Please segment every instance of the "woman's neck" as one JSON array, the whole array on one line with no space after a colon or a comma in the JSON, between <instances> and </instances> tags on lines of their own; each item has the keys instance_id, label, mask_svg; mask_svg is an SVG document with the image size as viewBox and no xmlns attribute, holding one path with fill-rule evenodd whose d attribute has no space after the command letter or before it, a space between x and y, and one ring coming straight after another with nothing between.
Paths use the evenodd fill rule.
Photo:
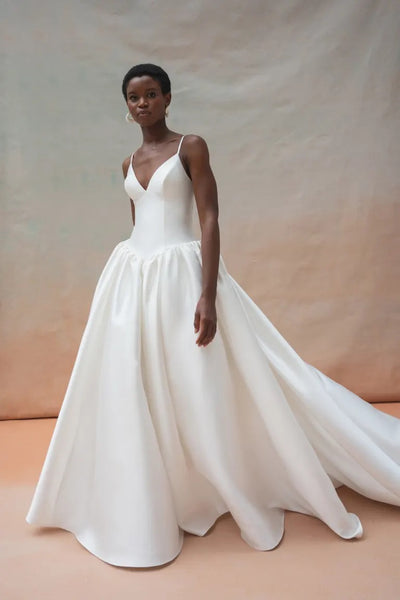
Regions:
<instances>
[{"instance_id":1,"label":"woman's neck","mask_svg":"<svg viewBox=\"0 0 400 600\"><path fill-rule=\"evenodd\" d=\"M148 127L142 127L143 145L151 145L155 146L163 142L170 136L171 132L166 125L165 120Z\"/></svg>"}]
</instances>

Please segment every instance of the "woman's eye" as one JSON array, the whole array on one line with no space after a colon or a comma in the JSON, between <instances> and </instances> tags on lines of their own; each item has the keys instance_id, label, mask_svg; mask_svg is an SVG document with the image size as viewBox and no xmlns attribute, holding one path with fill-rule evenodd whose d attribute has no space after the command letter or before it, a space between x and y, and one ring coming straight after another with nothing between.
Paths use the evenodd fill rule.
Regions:
<instances>
[{"instance_id":1,"label":"woman's eye","mask_svg":"<svg viewBox=\"0 0 400 600\"><path fill-rule=\"evenodd\" d=\"M137 97L135 96L130 96L129 99L130 101L135 102L137 99Z\"/></svg>"},{"instance_id":2,"label":"woman's eye","mask_svg":"<svg viewBox=\"0 0 400 600\"><path fill-rule=\"evenodd\" d=\"M149 92L149 97L153 98L157 95L156 94L155 92Z\"/></svg>"}]
</instances>

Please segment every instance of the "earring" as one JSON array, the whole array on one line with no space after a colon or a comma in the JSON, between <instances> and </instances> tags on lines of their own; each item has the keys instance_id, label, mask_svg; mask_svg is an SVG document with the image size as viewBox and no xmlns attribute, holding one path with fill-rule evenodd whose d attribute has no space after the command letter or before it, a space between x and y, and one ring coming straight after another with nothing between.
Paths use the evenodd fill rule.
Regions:
<instances>
[{"instance_id":1,"label":"earring","mask_svg":"<svg viewBox=\"0 0 400 600\"><path fill-rule=\"evenodd\" d=\"M134 120L130 112L128 112L125 117L125 120L129 123L135 122L134 121Z\"/></svg>"},{"instance_id":2,"label":"earring","mask_svg":"<svg viewBox=\"0 0 400 600\"><path fill-rule=\"evenodd\" d=\"M169 112L168 111L168 107L166 107L165 112L165 117L168 117Z\"/></svg>"}]
</instances>

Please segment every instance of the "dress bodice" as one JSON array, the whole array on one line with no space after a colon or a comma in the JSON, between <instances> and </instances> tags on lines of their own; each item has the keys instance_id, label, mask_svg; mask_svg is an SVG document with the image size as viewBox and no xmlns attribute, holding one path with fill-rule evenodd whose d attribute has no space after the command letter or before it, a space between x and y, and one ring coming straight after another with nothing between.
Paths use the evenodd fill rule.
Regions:
<instances>
[{"instance_id":1,"label":"dress bodice","mask_svg":"<svg viewBox=\"0 0 400 600\"><path fill-rule=\"evenodd\" d=\"M194 200L192 183L185 170L180 158L180 150L183 138L182 136L176 153L161 164L153 174L146 189L141 185L136 176L132 162L132 156L124 184L125 190L134 203L135 209L135 223L130 237L127 242L139 256L144 257L160 251L169 246L196 239L193 229L193 214Z\"/></svg>"}]
</instances>

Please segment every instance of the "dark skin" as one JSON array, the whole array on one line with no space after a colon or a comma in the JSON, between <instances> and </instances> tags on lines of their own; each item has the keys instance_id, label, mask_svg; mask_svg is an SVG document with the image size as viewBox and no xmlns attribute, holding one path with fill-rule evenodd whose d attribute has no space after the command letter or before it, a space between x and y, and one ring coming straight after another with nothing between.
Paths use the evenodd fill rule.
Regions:
<instances>
[{"instance_id":1,"label":"dark skin","mask_svg":"<svg viewBox=\"0 0 400 600\"><path fill-rule=\"evenodd\" d=\"M180 156L183 165L192 182L201 230L202 280L202 292L195 308L194 319L194 330L198 335L195 343L199 346L207 346L215 336L217 325L216 305L215 307L220 250L220 236L218 220L219 212L216 181L210 165L208 148L204 139L196 135L186 135L181 147ZM139 149L135 152L133 162L136 177L144 189L147 189L150 179L158 167L175 153L182 135L169 129L165 120L165 111L171 101L171 93L163 94L159 83L149 75L132 78L127 85L127 107L133 118L140 126L142 131L143 141ZM127 157L122 164L123 177L126 178L131 157ZM133 224L135 224L135 204L130 198Z\"/></svg>"}]
</instances>

